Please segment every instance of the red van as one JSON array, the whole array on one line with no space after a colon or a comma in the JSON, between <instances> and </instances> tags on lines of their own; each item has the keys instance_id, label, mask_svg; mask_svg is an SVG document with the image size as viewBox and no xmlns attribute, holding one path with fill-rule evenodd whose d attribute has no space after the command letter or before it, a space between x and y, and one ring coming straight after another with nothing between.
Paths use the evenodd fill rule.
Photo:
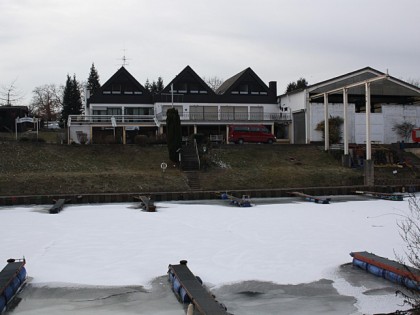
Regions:
<instances>
[{"instance_id":1,"label":"red van","mask_svg":"<svg viewBox=\"0 0 420 315\"><path fill-rule=\"evenodd\" d=\"M269 131L265 126L261 125L230 125L229 128L229 132L228 141L233 142L239 144L246 142L268 143L270 144L276 141L276 137L272 134Z\"/></svg>"}]
</instances>

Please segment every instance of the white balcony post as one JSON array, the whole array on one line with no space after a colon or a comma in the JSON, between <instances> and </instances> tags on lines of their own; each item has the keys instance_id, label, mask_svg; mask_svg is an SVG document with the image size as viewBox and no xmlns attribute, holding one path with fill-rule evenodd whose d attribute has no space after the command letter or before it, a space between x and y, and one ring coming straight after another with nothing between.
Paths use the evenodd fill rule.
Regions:
<instances>
[{"instance_id":1,"label":"white balcony post","mask_svg":"<svg viewBox=\"0 0 420 315\"><path fill-rule=\"evenodd\" d=\"M326 93L324 93L324 129L325 151L328 151L329 149L329 121L328 116L329 118L328 111L328 94Z\"/></svg>"},{"instance_id":2,"label":"white balcony post","mask_svg":"<svg viewBox=\"0 0 420 315\"><path fill-rule=\"evenodd\" d=\"M348 129L348 90L347 88L343 88L343 107L344 114L343 112L344 120L344 124L343 128L344 128L343 134L344 140L344 155L348 155L349 153L349 148Z\"/></svg>"},{"instance_id":3,"label":"white balcony post","mask_svg":"<svg viewBox=\"0 0 420 315\"><path fill-rule=\"evenodd\" d=\"M366 82L365 84L366 98L366 145L366 160L371 160L371 128L370 115L371 107L370 86L370 82Z\"/></svg>"}]
</instances>

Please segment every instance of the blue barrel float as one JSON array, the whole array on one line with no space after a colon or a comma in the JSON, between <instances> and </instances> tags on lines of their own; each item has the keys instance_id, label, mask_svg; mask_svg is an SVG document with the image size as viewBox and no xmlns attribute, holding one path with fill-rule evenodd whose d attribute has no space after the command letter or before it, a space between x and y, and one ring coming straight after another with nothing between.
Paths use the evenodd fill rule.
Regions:
<instances>
[{"instance_id":1,"label":"blue barrel float","mask_svg":"<svg viewBox=\"0 0 420 315\"><path fill-rule=\"evenodd\" d=\"M374 275L388 280L395 283L405 286L411 290L420 291L420 270L386 258L378 256L374 254L364 251L362 252L353 252L349 254L353 257L352 264Z\"/></svg>"},{"instance_id":2,"label":"blue barrel float","mask_svg":"<svg viewBox=\"0 0 420 315\"><path fill-rule=\"evenodd\" d=\"M7 306L18 292L22 288L26 281L26 270L24 266L26 262L25 259L8 259L7 264L0 273L0 313L6 310Z\"/></svg>"}]
</instances>

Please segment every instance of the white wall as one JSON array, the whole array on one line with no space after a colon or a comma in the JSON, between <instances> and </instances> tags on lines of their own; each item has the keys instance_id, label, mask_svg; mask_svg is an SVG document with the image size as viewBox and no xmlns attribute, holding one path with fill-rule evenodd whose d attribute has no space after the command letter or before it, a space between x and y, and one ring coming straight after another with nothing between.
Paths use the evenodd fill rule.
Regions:
<instances>
[{"instance_id":1,"label":"white wall","mask_svg":"<svg viewBox=\"0 0 420 315\"><path fill-rule=\"evenodd\" d=\"M289 107L292 113L306 108L306 90L303 91L299 92L288 95L282 96L280 99L280 105L283 107Z\"/></svg>"},{"instance_id":2,"label":"white wall","mask_svg":"<svg viewBox=\"0 0 420 315\"><path fill-rule=\"evenodd\" d=\"M402 140L407 141L401 137L394 131L392 129L396 124L400 124L404 122L408 122L413 123L416 127L420 127L420 106L406 105L385 105L381 108L384 115L384 127L385 141L388 143L395 143ZM410 142L412 141L410 137Z\"/></svg>"},{"instance_id":3,"label":"white wall","mask_svg":"<svg viewBox=\"0 0 420 315\"><path fill-rule=\"evenodd\" d=\"M371 141L375 141L381 143L386 143L384 137L384 121L382 113L370 113L371 135ZM366 144L366 113L355 113L355 127L354 125L355 132L355 143L360 144Z\"/></svg>"},{"instance_id":4,"label":"white wall","mask_svg":"<svg viewBox=\"0 0 420 315\"><path fill-rule=\"evenodd\" d=\"M392 105L384 104L382 107L382 113L370 113L371 131L371 140L386 144L394 143L403 140L392 128L397 124L403 123L404 121L413 123L416 127L420 127L420 105L400 105L396 104ZM366 138L366 113L355 113L355 108L354 104L348 104L349 143L365 144ZM317 124L324 120L324 104L316 103L311 103L311 120L310 124L311 132L311 141L323 141L321 132L315 130ZM338 116L343 117L343 104L329 104L329 116ZM409 142L412 141L410 137Z\"/></svg>"},{"instance_id":5,"label":"white wall","mask_svg":"<svg viewBox=\"0 0 420 315\"><path fill-rule=\"evenodd\" d=\"M316 126L321 122L324 121L324 104L318 103L311 103L311 126L310 124L311 132L311 137L310 141L325 141L322 137L322 132L315 130ZM348 134L349 142L351 143L355 141L354 129L355 119L355 104L348 104L348 116L347 114ZM328 113L329 117L334 116L334 117L338 116L344 118L344 108L343 104L328 104ZM342 136L344 136L343 131L344 123L341 128Z\"/></svg>"}]
</instances>

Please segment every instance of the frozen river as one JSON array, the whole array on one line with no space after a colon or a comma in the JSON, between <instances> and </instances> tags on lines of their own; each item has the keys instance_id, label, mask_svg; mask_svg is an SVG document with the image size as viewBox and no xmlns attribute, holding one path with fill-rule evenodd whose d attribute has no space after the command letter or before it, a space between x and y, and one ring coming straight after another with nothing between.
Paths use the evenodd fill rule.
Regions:
<instances>
[{"instance_id":1,"label":"frozen river","mask_svg":"<svg viewBox=\"0 0 420 315\"><path fill-rule=\"evenodd\" d=\"M344 197L332 197L331 205L323 205L305 202L292 198L273 200L255 200L255 206L250 208L231 207L222 201L157 203L157 213L141 212L130 204L84 205L66 206L60 214L48 215L48 206L0 207L0 224L6 224L10 228L0 230L1 262L11 257L19 258L25 255L30 282L18 296L20 301L11 314L183 314L185 311L172 292L165 276L168 264L176 264L182 259L187 259L189 267L233 314L370 314L404 309L401 298L395 296L395 290L402 289L387 281L368 274L349 265L351 251L366 250L391 259L403 248L396 224L401 214L408 210L408 201L396 202L358 198L346 202Z\"/></svg>"}]
</instances>

